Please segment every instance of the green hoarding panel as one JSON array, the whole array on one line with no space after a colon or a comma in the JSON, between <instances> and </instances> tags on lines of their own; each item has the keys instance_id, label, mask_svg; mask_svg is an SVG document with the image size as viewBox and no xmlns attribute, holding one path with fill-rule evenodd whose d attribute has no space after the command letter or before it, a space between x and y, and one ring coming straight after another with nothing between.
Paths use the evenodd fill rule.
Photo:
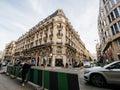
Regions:
<instances>
[{"instance_id":1,"label":"green hoarding panel","mask_svg":"<svg viewBox=\"0 0 120 90\"><path fill-rule=\"evenodd\" d=\"M12 73L12 67L10 65L10 76Z\"/></svg>"},{"instance_id":2,"label":"green hoarding panel","mask_svg":"<svg viewBox=\"0 0 120 90\"><path fill-rule=\"evenodd\" d=\"M9 66L7 66L7 73L9 73Z\"/></svg>"},{"instance_id":3,"label":"green hoarding panel","mask_svg":"<svg viewBox=\"0 0 120 90\"><path fill-rule=\"evenodd\" d=\"M58 89L61 90L68 90L68 85L67 74L65 73L58 73Z\"/></svg>"},{"instance_id":4,"label":"green hoarding panel","mask_svg":"<svg viewBox=\"0 0 120 90\"><path fill-rule=\"evenodd\" d=\"M15 67L15 76L17 76L17 67Z\"/></svg>"},{"instance_id":5,"label":"green hoarding panel","mask_svg":"<svg viewBox=\"0 0 120 90\"><path fill-rule=\"evenodd\" d=\"M12 67L10 65L9 69L10 67L10 73L9 73L11 76L12 72Z\"/></svg>"},{"instance_id":6,"label":"green hoarding panel","mask_svg":"<svg viewBox=\"0 0 120 90\"><path fill-rule=\"evenodd\" d=\"M44 80L43 78L44 88L49 89L50 89L50 82L49 71L43 71L43 73L42 73Z\"/></svg>"},{"instance_id":7,"label":"green hoarding panel","mask_svg":"<svg viewBox=\"0 0 120 90\"><path fill-rule=\"evenodd\" d=\"M7 66L7 73L9 73L9 68L8 70L9 66Z\"/></svg>"},{"instance_id":8,"label":"green hoarding panel","mask_svg":"<svg viewBox=\"0 0 120 90\"><path fill-rule=\"evenodd\" d=\"M28 82L30 79L30 70L29 70L26 76Z\"/></svg>"},{"instance_id":9,"label":"green hoarding panel","mask_svg":"<svg viewBox=\"0 0 120 90\"><path fill-rule=\"evenodd\" d=\"M34 69L34 73L33 71L34 75L33 73L34 77L33 82L34 84L38 84L38 70Z\"/></svg>"},{"instance_id":10,"label":"green hoarding panel","mask_svg":"<svg viewBox=\"0 0 120 90\"><path fill-rule=\"evenodd\" d=\"M12 65L12 75L14 75L14 67Z\"/></svg>"},{"instance_id":11,"label":"green hoarding panel","mask_svg":"<svg viewBox=\"0 0 120 90\"><path fill-rule=\"evenodd\" d=\"M16 72L15 76L18 77L19 75L19 67L16 67L16 71L15 74Z\"/></svg>"},{"instance_id":12,"label":"green hoarding panel","mask_svg":"<svg viewBox=\"0 0 120 90\"><path fill-rule=\"evenodd\" d=\"M10 72L12 76L13 71L13 67L11 65L11 72Z\"/></svg>"},{"instance_id":13,"label":"green hoarding panel","mask_svg":"<svg viewBox=\"0 0 120 90\"><path fill-rule=\"evenodd\" d=\"M13 65L13 75L15 76L16 69Z\"/></svg>"}]
</instances>

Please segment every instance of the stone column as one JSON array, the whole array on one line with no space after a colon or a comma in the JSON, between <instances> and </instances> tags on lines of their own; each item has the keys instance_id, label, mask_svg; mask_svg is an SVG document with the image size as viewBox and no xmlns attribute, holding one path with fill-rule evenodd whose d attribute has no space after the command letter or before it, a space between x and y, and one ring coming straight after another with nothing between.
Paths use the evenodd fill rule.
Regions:
<instances>
[{"instance_id":1,"label":"stone column","mask_svg":"<svg viewBox=\"0 0 120 90\"><path fill-rule=\"evenodd\" d=\"M51 65L52 63L52 65L50 66L55 67L55 56L53 55L51 59L52 61Z\"/></svg>"},{"instance_id":2,"label":"stone column","mask_svg":"<svg viewBox=\"0 0 120 90\"><path fill-rule=\"evenodd\" d=\"M64 54L63 59L64 68L66 65L66 56Z\"/></svg>"}]
</instances>

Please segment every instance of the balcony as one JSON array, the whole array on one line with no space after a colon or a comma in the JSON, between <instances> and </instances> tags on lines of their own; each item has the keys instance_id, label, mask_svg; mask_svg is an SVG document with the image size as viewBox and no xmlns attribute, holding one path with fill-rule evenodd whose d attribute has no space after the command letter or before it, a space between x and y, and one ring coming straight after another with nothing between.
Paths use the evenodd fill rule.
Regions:
<instances>
[{"instance_id":1,"label":"balcony","mask_svg":"<svg viewBox=\"0 0 120 90\"><path fill-rule=\"evenodd\" d=\"M67 47L75 51L77 50L72 46L71 47L70 43L65 43L66 47Z\"/></svg>"},{"instance_id":2,"label":"balcony","mask_svg":"<svg viewBox=\"0 0 120 90\"><path fill-rule=\"evenodd\" d=\"M62 42L57 42L56 44L62 45Z\"/></svg>"},{"instance_id":3,"label":"balcony","mask_svg":"<svg viewBox=\"0 0 120 90\"><path fill-rule=\"evenodd\" d=\"M62 50L57 50L55 51L59 54L62 54Z\"/></svg>"},{"instance_id":4,"label":"balcony","mask_svg":"<svg viewBox=\"0 0 120 90\"><path fill-rule=\"evenodd\" d=\"M58 24L57 28L59 29L63 29L63 26L59 26Z\"/></svg>"}]
</instances>

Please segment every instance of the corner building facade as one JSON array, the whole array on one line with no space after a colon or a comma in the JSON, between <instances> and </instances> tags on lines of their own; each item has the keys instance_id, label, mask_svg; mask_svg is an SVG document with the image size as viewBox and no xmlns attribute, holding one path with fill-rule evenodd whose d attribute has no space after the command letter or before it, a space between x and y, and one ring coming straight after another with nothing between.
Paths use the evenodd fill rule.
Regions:
<instances>
[{"instance_id":1,"label":"corner building facade","mask_svg":"<svg viewBox=\"0 0 120 90\"><path fill-rule=\"evenodd\" d=\"M111 60L109 61L113 60L112 61L116 60L120 60L120 0L100 0L99 14L98 21L98 28L100 40L102 55L103 55L105 60Z\"/></svg>"},{"instance_id":2,"label":"corner building facade","mask_svg":"<svg viewBox=\"0 0 120 90\"><path fill-rule=\"evenodd\" d=\"M54 12L54 13L38 23L38 24L31 29L17 40L16 43L15 56L16 58L23 57L32 56L30 57L35 57L36 61L36 65L39 66L43 65L44 59L48 60L47 61L47 65L52 66L62 66L66 64L67 63L70 65L72 65L72 62L75 61L81 61L86 58L90 60L92 58L89 54L84 44L81 40L79 35L78 34L73 28L68 21L68 20L65 16L62 10L60 9Z\"/></svg>"}]
</instances>

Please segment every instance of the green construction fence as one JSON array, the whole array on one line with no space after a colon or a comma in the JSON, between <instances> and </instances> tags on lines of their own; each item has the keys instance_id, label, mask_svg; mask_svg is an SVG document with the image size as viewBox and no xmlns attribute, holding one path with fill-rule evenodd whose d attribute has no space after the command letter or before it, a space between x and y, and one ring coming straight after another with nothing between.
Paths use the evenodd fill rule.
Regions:
<instances>
[{"instance_id":1,"label":"green construction fence","mask_svg":"<svg viewBox=\"0 0 120 90\"><path fill-rule=\"evenodd\" d=\"M80 90L79 82L78 78L78 74L74 73L70 73L62 72L54 71L46 70L35 68L31 68L27 75L27 80L37 85L42 86L46 89L51 90ZM17 77L20 77L21 79L21 73L19 71L19 67L13 66L8 66L7 69L7 73L9 73L9 75L13 75Z\"/></svg>"}]
</instances>

